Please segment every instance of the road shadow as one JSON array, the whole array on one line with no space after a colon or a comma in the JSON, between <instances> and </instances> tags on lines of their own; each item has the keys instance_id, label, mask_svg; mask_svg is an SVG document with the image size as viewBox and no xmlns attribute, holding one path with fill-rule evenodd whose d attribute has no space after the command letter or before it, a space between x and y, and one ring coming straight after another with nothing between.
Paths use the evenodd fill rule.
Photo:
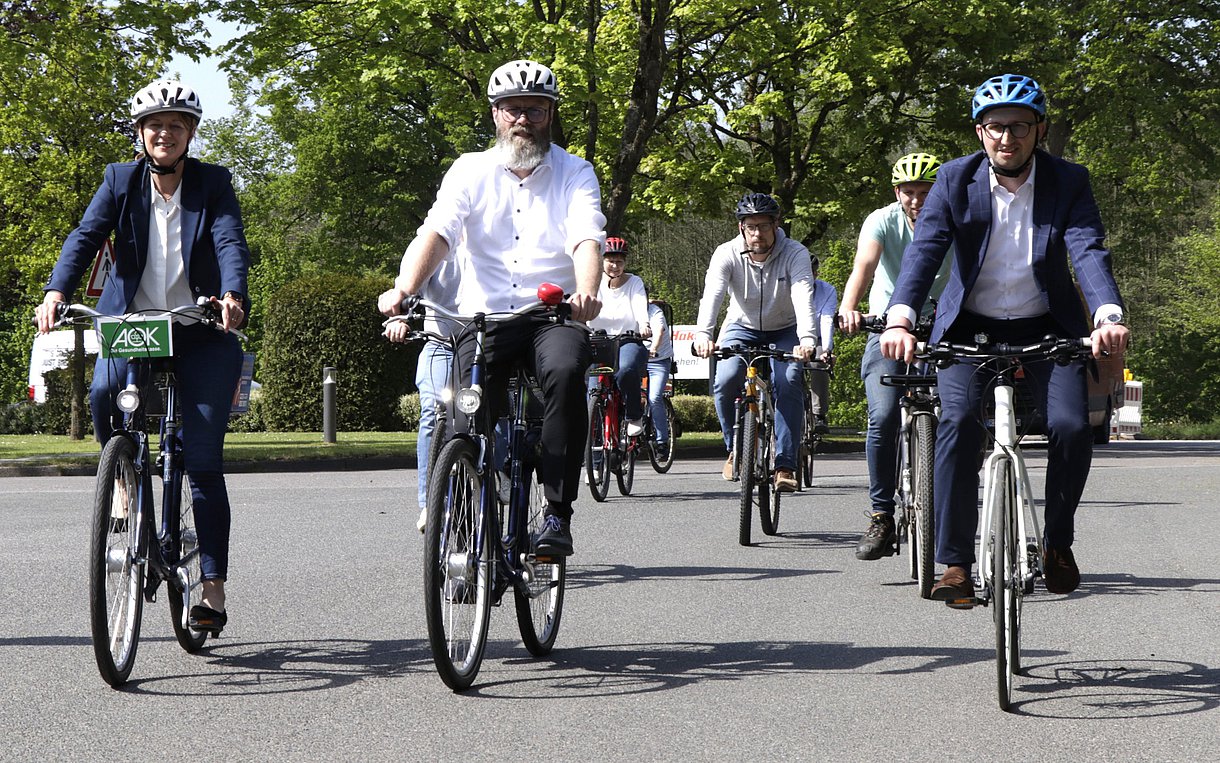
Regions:
<instances>
[{"instance_id":1,"label":"road shadow","mask_svg":"<svg viewBox=\"0 0 1220 763\"><path fill-rule=\"evenodd\" d=\"M608 564L604 565L571 565L567 568L566 589L571 590L589 589L607 585L617 586L627 583L645 581L681 581L698 580L704 582L742 582L765 581L825 574L839 574L838 570L754 567L717 567L684 565L651 567L639 567L623 564Z\"/></svg>"},{"instance_id":2,"label":"road shadow","mask_svg":"<svg viewBox=\"0 0 1220 763\"><path fill-rule=\"evenodd\" d=\"M1062 719L1109 721L1123 719L1192 714L1220 707L1220 670L1189 662L1147 659L1051 662L1030 666L1027 661L1023 677L1016 682L1012 711L1024 715ZM1020 698L1030 694L1037 695L1029 699Z\"/></svg>"},{"instance_id":3,"label":"road shadow","mask_svg":"<svg viewBox=\"0 0 1220 763\"><path fill-rule=\"evenodd\" d=\"M771 675L803 675L821 673L854 673L870 675L902 675L928 673L945 668L994 660L994 650L925 646L864 646L842 642L765 641L646 643L594 645L555 653L541 661L552 663L560 672L545 672L530 678L480 684L470 690L470 694L505 699L544 697L602 696L640 694L679 689L711 682L728 682ZM1033 653L1043 658L1062 656L1063 651L1041 651Z\"/></svg>"},{"instance_id":4,"label":"road shadow","mask_svg":"<svg viewBox=\"0 0 1220 763\"><path fill-rule=\"evenodd\" d=\"M1220 592L1220 579L1177 578L1141 577L1127 573L1104 573L1102 574L1082 574L1080 587L1066 598L1080 598L1094 596L1129 596L1154 594L1174 591L1215 594Z\"/></svg>"}]
</instances>

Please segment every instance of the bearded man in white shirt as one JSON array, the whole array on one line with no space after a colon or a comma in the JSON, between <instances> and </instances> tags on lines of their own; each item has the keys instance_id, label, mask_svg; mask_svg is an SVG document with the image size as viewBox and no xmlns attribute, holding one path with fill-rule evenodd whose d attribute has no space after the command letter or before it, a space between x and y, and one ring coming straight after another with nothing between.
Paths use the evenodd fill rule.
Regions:
<instances>
[{"instance_id":1,"label":"bearded man in white shirt","mask_svg":"<svg viewBox=\"0 0 1220 763\"><path fill-rule=\"evenodd\" d=\"M490 150L461 155L444 176L439 193L417 235L425 240L412 262L403 264L394 287L379 297L379 308L385 315L396 315L405 296L417 293L452 249L462 274L456 310L463 315L509 311L535 301L537 287L544 282L558 284L569 296L573 321L589 321L600 312L601 251L606 237L598 182L591 164L550 143L550 131L559 95L556 78L548 66L519 59L505 64L492 73L487 92L498 139ZM515 321L490 325L485 348L493 385L489 399L498 400L513 362L522 362L535 373L543 390L545 411L541 440L546 521L536 546L539 554L570 555L572 503L578 494L587 423L585 407L585 374L591 357L585 328L525 315ZM457 352L463 383L468 383L474 351L473 340L462 343Z\"/></svg>"}]
</instances>

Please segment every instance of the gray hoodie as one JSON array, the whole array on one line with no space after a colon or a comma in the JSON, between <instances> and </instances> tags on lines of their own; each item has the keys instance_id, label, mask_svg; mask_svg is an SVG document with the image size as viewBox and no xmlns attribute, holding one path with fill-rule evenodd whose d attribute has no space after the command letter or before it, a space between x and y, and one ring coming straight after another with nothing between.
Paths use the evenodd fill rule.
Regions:
<instances>
[{"instance_id":1,"label":"gray hoodie","mask_svg":"<svg viewBox=\"0 0 1220 763\"><path fill-rule=\"evenodd\" d=\"M696 339L712 339L716 319L727 291L730 301L724 324L734 323L750 329L765 331L784 329L796 325L801 345L817 346L817 335L814 306L814 283L808 250L801 244L789 238L783 230L777 228L775 246L765 262L755 264L743 250L745 242L740 235L716 248L709 265L697 320Z\"/></svg>"}]
</instances>

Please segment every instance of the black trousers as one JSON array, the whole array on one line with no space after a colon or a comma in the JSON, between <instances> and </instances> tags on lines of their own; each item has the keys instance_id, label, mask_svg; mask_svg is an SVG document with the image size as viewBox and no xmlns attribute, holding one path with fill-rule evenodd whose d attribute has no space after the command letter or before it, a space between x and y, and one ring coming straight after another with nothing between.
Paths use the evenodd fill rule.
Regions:
<instances>
[{"instance_id":1,"label":"black trousers","mask_svg":"<svg viewBox=\"0 0 1220 763\"><path fill-rule=\"evenodd\" d=\"M536 376L542 392L544 412L541 441L542 455L542 478L549 513L570 520L573 503L579 494L580 478L588 427L585 379L591 356L587 330L578 325L557 324L543 318L524 316L510 321L489 325L485 342L486 370L483 383L485 399L493 405L493 422L506 412L508 382L519 363ZM469 385L475 350L475 336L464 337L457 347L456 358L463 386ZM467 418L458 411L455 419L459 429L467 428Z\"/></svg>"}]
</instances>

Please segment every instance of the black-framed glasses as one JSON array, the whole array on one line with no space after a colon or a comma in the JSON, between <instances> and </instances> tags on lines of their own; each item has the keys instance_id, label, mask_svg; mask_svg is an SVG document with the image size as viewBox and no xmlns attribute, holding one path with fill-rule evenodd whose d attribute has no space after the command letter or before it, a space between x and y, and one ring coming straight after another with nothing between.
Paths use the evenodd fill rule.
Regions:
<instances>
[{"instance_id":1,"label":"black-framed glasses","mask_svg":"<svg viewBox=\"0 0 1220 763\"><path fill-rule=\"evenodd\" d=\"M776 226L776 224L772 222L763 222L765 223L751 224L742 224L743 231L753 234L763 233L772 231Z\"/></svg>"},{"instance_id":2,"label":"black-framed glasses","mask_svg":"<svg viewBox=\"0 0 1220 763\"><path fill-rule=\"evenodd\" d=\"M517 107L499 106L498 109L501 113L506 115L509 121L516 122L523 114L530 123L537 124L543 122L549 114L549 108L535 106L523 108Z\"/></svg>"},{"instance_id":3,"label":"black-framed glasses","mask_svg":"<svg viewBox=\"0 0 1220 763\"><path fill-rule=\"evenodd\" d=\"M982 125L983 131L991 138L995 140L1001 140L1007 130L1014 139L1023 139L1029 135L1036 122L1020 121L1006 124L997 122L989 122Z\"/></svg>"}]
</instances>

